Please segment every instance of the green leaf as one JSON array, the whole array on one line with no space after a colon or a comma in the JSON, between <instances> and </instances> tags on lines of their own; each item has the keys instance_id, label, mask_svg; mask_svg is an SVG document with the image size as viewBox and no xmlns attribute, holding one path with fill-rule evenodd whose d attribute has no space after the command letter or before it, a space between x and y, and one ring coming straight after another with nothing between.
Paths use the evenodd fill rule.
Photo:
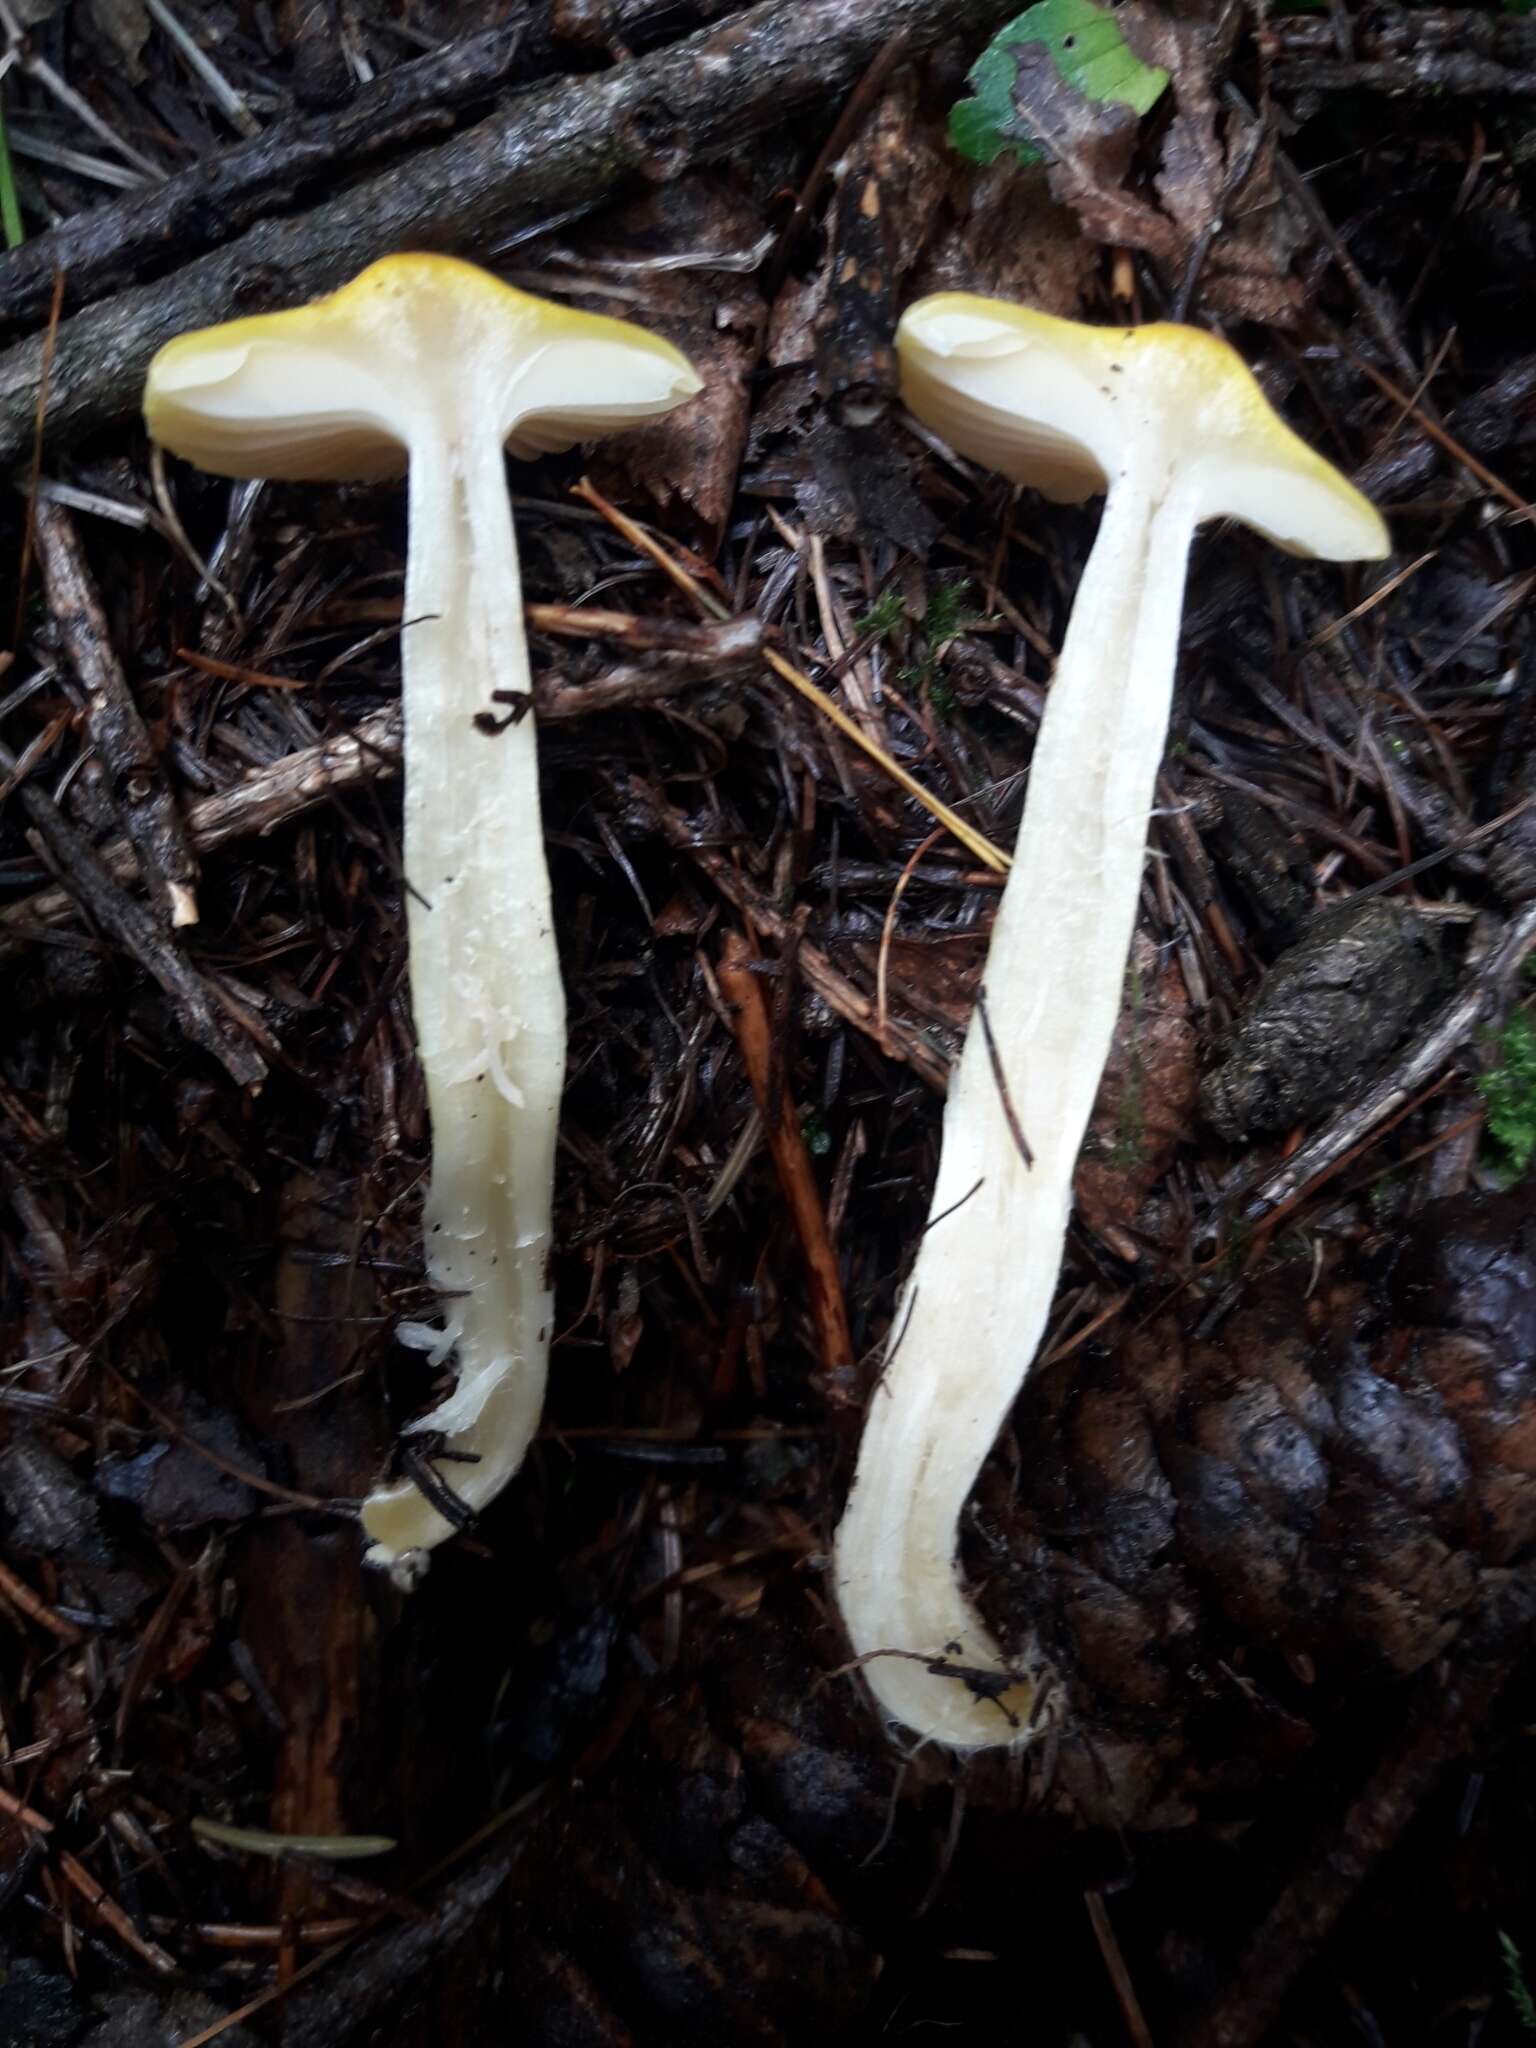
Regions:
<instances>
[{"instance_id":1,"label":"green leaf","mask_svg":"<svg viewBox=\"0 0 1536 2048\"><path fill-rule=\"evenodd\" d=\"M1003 42L1012 29L1018 29L1028 16L1021 16L991 42L967 75L975 97L956 103L949 117L949 135L952 146L969 160L989 165L1010 145L1022 165L1042 162L1044 154L1037 145L1017 135L1018 122L1012 96L1016 67Z\"/></svg>"},{"instance_id":2,"label":"green leaf","mask_svg":"<svg viewBox=\"0 0 1536 2048\"><path fill-rule=\"evenodd\" d=\"M1040 0L997 33L967 75L974 97L958 103L950 113L950 139L955 148L973 161L990 164L1010 145L1022 163L1042 162L1045 152L1030 131L1026 114L1017 106L1014 90L1021 67L1015 53L1036 47L1045 51L1061 82L1093 105L1130 107L1139 117L1151 109L1170 82L1166 69L1145 64L1125 43L1114 9L1094 4L1094 0Z\"/></svg>"}]
</instances>

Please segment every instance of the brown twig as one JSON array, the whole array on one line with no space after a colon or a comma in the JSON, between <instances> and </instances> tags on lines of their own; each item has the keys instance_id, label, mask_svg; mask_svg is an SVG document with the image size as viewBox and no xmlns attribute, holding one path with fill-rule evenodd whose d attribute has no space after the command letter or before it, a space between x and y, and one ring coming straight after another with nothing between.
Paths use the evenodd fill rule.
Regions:
<instances>
[{"instance_id":1,"label":"brown twig","mask_svg":"<svg viewBox=\"0 0 1536 2048\"><path fill-rule=\"evenodd\" d=\"M402 720L398 706L392 704L361 720L354 730L301 749L219 793L188 806L186 832L197 854L207 854L237 838L266 833L331 797L368 782L393 779L401 769ZM600 713L661 703L759 652L759 622L744 618L719 629L602 613L589 638L626 638L633 646L671 647L643 665L614 667L589 681L573 682L546 671L535 679L534 704L541 722L566 723ZM68 922L77 912L76 898L62 887L51 887L0 910L0 952L46 929ZM274 677L183 651L183 658L223 678L261 686L308 688L300 679ZM96 858L114 883L131 882L139 871L137 853L125 838L96 849ZM539 629L577 637L576 620L594 617L575 608L529 606L527 612L556 615L560 623L540 624Z\"/></svg>"},{"instance_id":2,"label":"brown twig","mask_svg":"<svg viewBox=\"0 0 1536 2048\"><path fill-rule=\"evenodd\" d=\"M320 190L422 140L437 140L469 110L510 88L525 90L562 68L566 50L554 32L546 0L503 0L498 25L401 64L359 87L338 105L293 115L268 127L256 141L203 156L169 178L68 218L0 258L0 316L11 329L29 324L45 310L55 273L64 272L71 312L123 285L140 284L236 234L256 220L290 207L297 193ZM740 0L612 0L612 26L631 50L741 8Z\"/></svg>"},{"instance_id":3,"label":"brown twig","mask_svg":"<svg viewBox=\"0 0 1536 2048\"><path fill-rule=\"evenodd\" d=\"M983 863L998 873L1006 872L1011 861L982 834L918 782L832 698L770 645L764 647L762 657L766 665L818 710ZM652 559L705 614L725 622L726 611L668 551L651 535L602 497L586 479L576 486L574 494L598 509L623 536Z\"/></svg>"},{"instance_id":4,"label":"brown twig","mask_svg":"<svg viewBox=\"0 0 1536 2048\"><path fill-rule=\"evenodd\" d=\"M848 1023L879 1045L888 1056L901 1060L939 1093L947 1089L949 1064L942 1052L912 1027L887 1017L882 1027L875 1005L810 940L801 940L797 956L798 968L806 983ZM700 843L685 815L659 797L654 790L633 777L627 786L633 802L650 817L669 844L686 853L708 874L715 887L766 936L785 943L792 925L719 847Z\"/></svg>"},{"instance_id":5,"label":"brown twig","mask_svg":"<svg viewBox=\"0 0 1536 2048\"><path fill-rule=\"evenodd\" d=\"M0 1595L41 1627L64 1643L76 1644L84 1640L84 1633L77 1625L58 1613L45 1602L4 1562L0 1560Z\"/></svg>"},{"instance_id":6,"label":"brown twig","mask_svg":"<svg viewBox=\"0 0 1536 2048\"><path fill-rule=\"evenodd\" d=\"M1130 2038L1135 2048L1154 2048L1153 2037L1142 2010L1137 1993L1102 1895L1099 1891L1090 1889L1083 1893L1085 1907Z\"/></svg>"},{"instance_id":7,"label":"brown twig","mask_svg":"<svg viewBox=\"0 0 1536 2048\"><path fill-rule=\"evenodd\" d=\"M1424 409L1374 366L1340 342L1351 361L1418 426L1421 432L1443 450L1524 520L1536 519L1536 509L1459 441L1454 435L1427 414Z\"/></svg>"},{"instance_id":8,"label":"brown twig","mask_svg":"<svg viewBox=\"0 0 1536 2048\"><path fill-rule=\"evenodd\" d=\"M52 1833L54 1824L5 1788L0 1787L0 1810L35 1834L44 1835Z\"/></svg>"},{"instance_id":9,"label":"brown twig","mask_svg":"<svg viewBox=\"0 0 1536 2048\"><path fill-rule=\"evenodd\" d=\"M725 932L717 972L721 989L731 1009L732 1023L764 1125L764 1131L803 1254L809 1283L809 1309L817 1335L819 1358L818 1387L824 1399L834 1407L849 1407L857 1400L852 1341L835 1253L828 1235L825 1212L801 1126L800 1114L787 1086L780 1086L776 1105L773 1101L774 1042L759 977L752 971L753 951L740 933Z\"/></svg>"},{"instance_id":10,"label":"brown twig","mask_svg":"<svg viewBox=\"0 0 1536 2048\"><path fill-rule=\"evenodd\" d=\"M176 1974L176 1961L163 1949L140 1933L126 1912L69 1851L58 1852L58 1867L65 1879L84 1901L95 1917L158 1974L164 1976Z\"/></svg>"}]
</instances>

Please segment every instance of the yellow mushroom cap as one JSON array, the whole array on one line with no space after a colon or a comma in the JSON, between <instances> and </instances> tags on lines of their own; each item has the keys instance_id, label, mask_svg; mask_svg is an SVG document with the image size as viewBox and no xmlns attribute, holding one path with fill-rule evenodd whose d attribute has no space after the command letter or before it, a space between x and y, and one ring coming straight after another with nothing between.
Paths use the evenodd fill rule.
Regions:
<instances>
[{"instance_id":1,"label":"yellow mushroom cap","mask_svg":"<svg viewBox=\"0 0 1536 2048\"><path fill-rule=\"evenodd\" d=\"M1075 502L1107 488L1111 479L1134 470L1189 494L1194 518L1236 517L1293 553L1337 560L1378 559L1390 552L1390 537L1378 512L1335 468L1307 446L1276 414L1247 366L1229 343L1199 329L1166 323L1107 328L1057 318L1013 303L962 293L941 293L916 302L901 319L896 338L903 399L911 411L959 453L1061 502Z\"/></svg>"},{"instance_id":2,"label":"yellow mushroom cap","mask_svg":"<svg viewBox=\"0 0 1536 2048\"><path fill-rule=\"evenodd\" d=\"M675 346L637 325L564 307L507 285L475 265L435 254L401 254L378 261L341 289L299 308L244 318L178 337L158 351L148 371L143 409L150 434L159 444L217 474L278 479L361 480L403 471L413 439L424 433L461 435L481 421L521 457L553 452L663 414L702 387L696 371Z\"/></svg>"}]
</instances>

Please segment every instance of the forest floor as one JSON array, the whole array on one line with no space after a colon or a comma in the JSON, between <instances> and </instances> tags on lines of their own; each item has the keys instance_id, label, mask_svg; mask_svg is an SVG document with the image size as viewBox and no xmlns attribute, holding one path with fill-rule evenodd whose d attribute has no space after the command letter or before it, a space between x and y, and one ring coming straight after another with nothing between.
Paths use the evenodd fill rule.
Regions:
<instances>
[{"instance_id":1,"label":"forest floor","mask_svg":"<svg viewBox=\"0 0 1536 2048\"><path fill-rule=\"evenodd\" d=\"M0 2048L809 2043L880 2038L1050 2044L1504 2043L1536 2030L1535 1673L1536 1154L1536 641L1536 14L1043 0L955 126L968 71L1011 10L980 0L784 0L742 29L730 0L12 0L0 9L0 435L9 462L0 761ZM1090 1135L1048 1340L961 1530L965 1568L1003 1641L1044 1647L1055 1688L1033 1745L966 1763L887 1738L838 1629L827 1551L934 1179L946 1081L974 1003L1038 723L1098 508L1053 506L960 459L902 412L888 337L913 296L958 287L1101 323L1184 318L1232 340L1292 425L1381 505L1396 552L1364 568L1297 563L1235 525L1198 540L1124 1014ZM622 440L511 470L534 653L544 827L571 1026L556 1192L556 1328L545 1422L519 1479L407 1595L362 1565L356 1509L434 1384L396 1330L434 1315L419 1236L430 1136L412 1029L400 843L401 489L229 483L152 452L135 407L149 353L179 327L300 299L413 241L458 251L518 285L665 333L703 374L700 399ZM1146 86L1143 110L1106 95L1106 60Z\"/></svg>"}]
</instances>

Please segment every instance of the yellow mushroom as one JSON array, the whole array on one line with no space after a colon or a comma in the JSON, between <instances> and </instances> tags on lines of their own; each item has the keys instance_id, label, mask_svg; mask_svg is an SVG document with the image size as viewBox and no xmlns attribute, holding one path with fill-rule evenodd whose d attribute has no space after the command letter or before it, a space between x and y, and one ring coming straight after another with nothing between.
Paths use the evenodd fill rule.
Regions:
<instances>
[{"instance_id":1,"label":"yellow mushroom","mask_svg":"<svg viewBox=\"0 0 1536 2048\"><path fill-rule=\"evenodd\" d=\"M321 301L181 336L159 351L148 373L144 413L153 438L203 468L237 478L358 480L409 473L409 547L401 660L405 727L405 855L412 1005L432 1124L432 1169L424 1216L429 1277L442 1298L443 1327L403 1333L458 1375L450 1395L411 1426L431 1447L428 1486L447 1505L445 1486L470 1514L483 1508L518 1470L542 1408L551 1320L549 1269L554 1144L565 1062L565 1014L541 828L530 670L503 450L528 458L661 415L701 387L689 363L671 344L631 324L572 311L511 288L472 265L440 256L388 257ZM381 1485L363 1505L370 1558L408 1580L454 1526L409 1478ZM527 714L504 719L506 695Z\"/></svg>"},{"instance_id":2,"label":"yellow mushroom","mask_svg":"<svg viewBox=\"0 0 1536 2048\"><path fill-rule=\"evenodd\" d=\"M1032 1655L1012 1669L978 1615L958 1572L958 1517L1037 1352L1059 1273L1076 1162L1116 1024L1138 901L1150 807L1170 713L1188 549L1199 522L1236 517L1293 552L1338 560L1381 558L1391 546L1377 511L1276 417L1241 358L1222 340L1186 327L1095 328L970 295L943 294L915 303L899 325L897 343L905 404L959 453L1064 502L1108 490L1097 540L1083 575L1039 730L1015 857L992 934L980 1016L969 1032L947 1102L930 1222L894 1320L894 1349L869 1404L852 1492L835 1542L834 1579L842 1614L875 1702L890 1722L960 1750L1027 1740L1037 1675Z\"/></svg>"}]
</instances>

